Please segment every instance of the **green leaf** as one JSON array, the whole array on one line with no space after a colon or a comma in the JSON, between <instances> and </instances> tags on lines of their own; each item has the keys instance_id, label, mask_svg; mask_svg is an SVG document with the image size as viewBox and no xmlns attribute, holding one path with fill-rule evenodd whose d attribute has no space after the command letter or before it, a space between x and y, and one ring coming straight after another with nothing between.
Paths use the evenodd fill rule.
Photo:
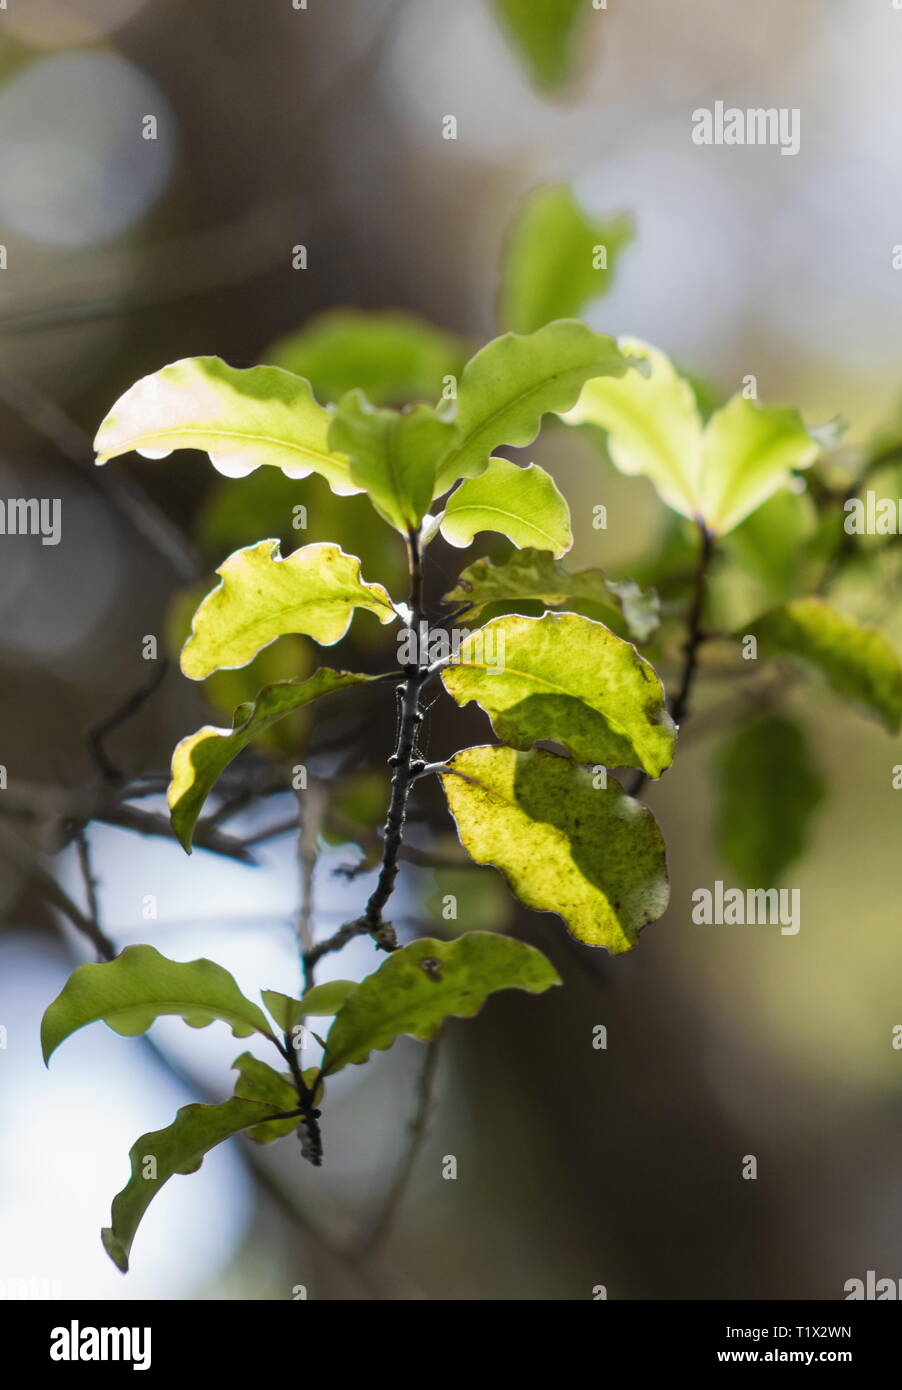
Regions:
<instances>
[{"instance_id":1,"label":"green leaf","mask_svg":"<svg viewBox=\"0 0 902 1390\"><path fill-rule=\"evenodd\" d=\"M245 666L261 649L280 636L289 633L311 636L321 645L333 645L346 634L356 607L374 613L383 625L398 617L383 586L362 581L359 560L332 544L316 543L300 548L284 559L279 552L279 542L269 539L235 552L217 569L222 581L197 608L190 637L182 651L181 668L186 676L199 681L219 669Z\"/></svg>"},{"instance_id":2,"label":"green leaf","mask_svg":"<svg viewBox=\"0 0 902 1390\"><path fill-rule=\"evenodd\" d=\"M777 885L788 867L804 852L811 816L824 797L824 782L812 764L805 737L796 723L780 716L765 716L741 727L726 740L719 761L719 805L716 816L719 849L728 865L746 886L767 887Z\"/></svg>"},{"instance_id":3,"label":"green leaf","mask_svg":"<svg viewBox=\"0 0 902 1390\"><path fill-rule=\"evenodd\" d=\"M569 507L549 475L534 463L523 468L501 457L492 457L482 475L466 480L450 497L440 521L440 530L446 541L460 549L469 545L478 531L496 531L506 536L517 546L534 546L547 549L559 557L572 547Z\"/></svg>"},{"instance_id":4,"label":"green leaf","mask_svg":"<svg viewBox=\"0 0 902 1390\"><path fill-rule=\"evenodd\" d=\"M490 604L536 601L553 607L569 601L600 603L607 607L619 607L635 640L645 642L659 625L660 602L654 590L642 590L633 580L611 581L599 569L587 569L572 574L547 550L525 548L514 552L499 564L488 558L482 558L466 568L459 577L455 588L445 595L445 603L470 604L470 616L474 616Z\"/></svg>"},{"instance_id":5,"label":"green leaf","mask_svg":"<svg viewBox=\"0 0 902 1390\"><path fill-rule=\"evenodd\" d=\"M532 443L539 431L543 414L565 411L575 404L584 383L592 377L622 376L630 367L612 338L597 334L576 320L559 320L526 337L509 333L486 344L465 366L459 384L456 418L460 442L452 448L440 467L434 495L441 496L458 478L476 476L484 470L492 453L502 445L521 447Z\"/></svg>"},{"instance_id":6,"label":"green leaf","mask_svg":"<svg viewBox=\"0 0 902 1390\"><path fill-rule=\"evenodd\" d=\"M330 452L327 439L331 415L316 401L308 382L276 367L233 368L217 357L184 358L138 381L116 403L99 428L94 444L100 464L134 449L147 458L163 458L176 449L199 449L207 452L215 468L229 478L242 477L264 464L278 467L295 480L317 471L337 494L348 495L360 490L352 481L347 460Z\"/></svg>"},{"instance_id":7,"label":"green leaf","mask_svg":"<svg viewBox=\"0 0 902 1390\"><path fill-rule=\"evenodd\" d=\"M519 333L529 333L557 318L579 317L587 303L605 294L611 285L619 254L634 238L633 219L623 215L600 221L588 216L566 184L537 188L527 197L510 232L504 257L499 313L503 326Z\"/></svg>"},{"instance_id":8,"label":"green leaf","mask_svg":"<svg viewBox=\"0 0 902 1390\"><path fill-rule=\"evenodd\" d=\"M647 363L649 376L634 371L620 381L593 378L586 386L576 406L565 417L569 424L591 424L606 430L609 458L624 474L648 476L667 505L688 518L702 518L710 532L725 535L788 481L792 470L807 468L820 451L795 410L782 407L761 407L737 394L703 426L690 383L678 374L666 355L636 339L619 339L620 350Z\"/></svg>"},{"instance_id":9,"label":"green leaf","mask_svg":"<svg viewBox=\"0 0 902 1390\"><path fill-rule=\"evenodd\" d=\"M136 1232L150 1203L164 1184L175 1174L189 1174L199 1169L206 1154L217 1145L261 1119L272 1108L254 1101L233 1098L220 1105L191 1104L180 1109L171 1125L164 1129L142 1135L130 1149L131 1176L126 1186L112 1199L111 1226L101 1231L103 1243L108 1255L124 1274L128 1271L131 1248Z\"/></svg>"},{"instance_id":10,"label":"green leaf","mask_svg":"<svg viewBox=\"0 0 902 1390\"><path fill-rule=\"evenodd\" d=\"M357 988L357 982L344 980L333 980L313 987L299 1000L275 991L263 991L262 996L269 1011L284 1032L290 1032L305 1017L326 1017L335 1015L353 990Z\"/></svg>"},{"instance_id":11,"label":"green leaf","mask_svg":"<svg viewBox=\"0 0 902 1390\"><path fill-rule=\"evenodd\" d=\"M526 906L560 915L572 936L618 954L635 946L640 929L666 911L669 895L663 839L650 812L623 791L614 778L596 787L591 773L567 759L540 749L522 753L498 746L466 749L449 760L451 771L441 777L463 846L475 861L500 868L513 892Z\"/></svg>"},{"instance_id":12,"label":"green leaf","mask_svg":"<svg viewBox=\"0 0 902 1390\"><path fill-rule=\"evenodd\" d=\"M821 672L836 693L873 714L892 732L898 732L902 718L902 666L896 653L885 637L877 630L863 627L822 599L811 597L794 600L763 615L748 627L747 632L757 636L760 656L791 655Z\"/></svg>"},{"instance_id":13,"label":"green leaf","mask_svg":"<svg viewBox=\"0 0 902 1390\"><path fill-rule=\"evenodd\" d=\"M429 406L419 405L403 413L373 407L359 390L354 390L342 398L329 433L329 446L349 457L353 481L366 491L379 514L403 535L418 529L432 499L438 464L449 448L455 436L455 426L438 418Z\"/></svg>"},{"instance_id":14,"label":"green leaf","mask_svg":"<svg viewBox=\"0 0 902 1390\"><path fill-rule=\"evenodd\" d=\"M363 1064L374 1050L386 1050L403 1033L425 1041L434 1037L447 1017L472 1017L479 1011L489 994L509 987L539 993L561 982L555 970L538 950L510 938L482 932L466 934L449 943L424 937L391 954L381 967L365 979L348 998L331 1027L326 1040L326 1075L333 1074L349 1064Z\"/></svg>"},{"instance_id":15,"label":"green leaf","mask_svg":"<svg viewBox=\"0 0 902 1390\"><path fill-rule=\"evenodd\" d=\"M245 1052L238 1057L232 1065L239 1073L234 1089L234 1097L263 1104L273 1113L290 1112L300 1108L291 1073L280 1073L251 1053ZM287 1136L298 1128L298 1116L287 1118L265 1120L248 1129L248 1137L260 1144L266 1144ZM317 1082L318 1068L308 1068L302 1075L311 1090ZM322 1100L323 1089L320 1083L313 1101L318 1106Z\"/></svg>"},{"instance_id":16,"label":"green leaf","mask_svg":"<svg viewBox=\"0 0 902 1390\"><path fill-rule=\"evenodd\" d=\"M236 1037L246 1037L255 1031L271 1039L272 1034L265 1014L242 994L230 973L217 963L202 958L188 963L171 961L146 944L126 947L118 957L107 963L82 965L75 970L56 999L45 1012L40 1033L45 1064L62 1041L87 1024L102 1020L119 1035L132 1037L145 1032L159 1016L179 1014L190 1027L204 1027L217 1019L227 1023Z\"/></svg>"},{"instance_id":17,"label":"green leaf","mask_svg":"<svg viewBox=\"0 0 902 1390\"><path fill-rule=\"evenodd\" d=\"M308 379L322 400L336 401L348 391L358 387L377 405L401 405L418 400L434 403L441 394L447 376L458 378L467 354L464 343L454 335L442 331L416 316L398 311L367 311L343 308L322 313L299 330L280 339L262 354L265 360Z\"/></svg>"},{"instance_id":18,"label":"green leaf","mask_svg":"<svg viewBox=\"0 0 902 1390\"><path fill-rule=\"evenodd\" d=\"M565 85L572 76L577 57L577 37L581 22L589 12L588 0L492 0L498 22L522 61L533 83L541 89L555 90Z\"/></svg>"},{"instance_id":19,"label":"green leaf","mask_svg":"<svg viewBox=\"0 0 902 1390\"><path fill-rule=\"evenodd\" d=\"M491 719L497 736L517 749L528 749L541 739L560 742L578 762L600 765L640 767L656 779L672 762L676 731L665 705L663 688L653 668L634 648L603 625L578 615L545 613L540 619L515 615L496 618L466 637L441 677L446 688L461 706L474 699Z\"/></svg>"},{"instance_id":20,"label":"green leaf","mask_svg":"<svg viewBox=\"0 0 902 1390\"><path fill-rule=\"evenodd\" d=\"M167 796L174 831L181 844L190 853L194 827L210 792L223 771L252 740L285 716L332 692L368 682L372 677L320 667L310 678L277 683L263 688L252 702L241 703L235 711L231 730L207 725L179 742L173 753L171 775Z\"/></svg>"}]
</instances>

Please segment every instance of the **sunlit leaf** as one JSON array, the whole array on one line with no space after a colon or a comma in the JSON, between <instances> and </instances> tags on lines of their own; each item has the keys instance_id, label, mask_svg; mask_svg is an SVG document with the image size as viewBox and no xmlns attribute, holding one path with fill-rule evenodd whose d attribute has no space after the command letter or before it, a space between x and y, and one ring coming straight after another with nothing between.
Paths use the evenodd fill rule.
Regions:
<instances>
[{"instance_id":1,"label":"sunlit leaf","mask_svg":"<svg viewBox=\"0 0 902 1390\"><path fill-rule=\"evenodd\" d=\"M549 475L534 463L524 469L500 457L493 457L479 477L468 479L451 494L440 522L441 534L451 544L462 549L470 544L477 532L496 531L506 536L517 546L529 546L548 549L555 557L564 554L572 545L569 507Z\"/></svg>"},{"instance_id":2,"label":"sunlit leaf","mask_svg":"<svg viewBox=\"0 0 902 1390\"><path fill-rule=\"evenodd\" d=\"M245 1052L238 1057L232 1065L238 1072L233 1094L236 1098L255 1102L276 1113L295 1111L298 1107L298 1098L291 1075L287 1072L280 1073L250 1052ZM262 1121L247 1130L249 1135L257 1143L265 1144L289 1135L298 1127L298 1117ZM312 1084L316 1072L311 1069L310 1080Z\"/></svg>"},{"instance_id":3,"label":"sunlit leaf","mask_svg":"<svg viewBox=\"0 0 902 1390\"><path fill-rule=\"evenodd\" d=\"M555 90L566 84L573 74L578 55L577 40L582 21L591 11L587 0L493 0L493 5L500 25L518 54L534 84L541 89Z\"/></svg>"},{"instance_id":4,"label":"sunlit leaf","mask_svg":"<svg viewBox=\"0 0 902 1390\"><path fill-rule=\"evenodd\" d=\"M315 471L323 476L335 492L344 495L361 490L351 479L347 460L329 450L327 438L331 416L315 399L307 381L277 367L233 368L215 356L179 360L138 381L116 403L99 428L95 443L98 464L133 450L149 458L163 458L176 449L198 449L207 452L214 466L227 477L243 477L262 465L278 466L292 478L303 478Z\"/></svg>"},{"instance_id":5,"label":"sunlit leaf","mask_svg":"<svg viewBox=\"0 0 902 1390\"><path fill-rule=\"evenodd\" d=\"M771 714L744 725L731 734L722 748L719 763L719 803L715 816L720 852L735 875L747 886L768 887L776 885L792 863L802 855L806 845L811 817L824 796L824 782L812 763L806 740L796 722Z\"/></svg>"},{"instance_id":6,"label":"sunlit leaf","mask_svg":"<svg viewBox=\"0 0 902 1390\"><path fill-rule=\"evenodd\" d=\"M763 615L748 627L747 632L758 637L759 656L789 655L820 671L835 692L875 716L892 732L898 732L902 719L902 665L893 647L878 630L864 627L822 599L811 597L794 600Z\"/></svg>"},{"instance_id":7,"label":"sunlit leaf","mask_svg":"<svg viewBox=\"0 0 902 1390\"><path fill-rule=\"evenodd\" d=\"M445 595L445 602L470 605L469 619L491 604L538 600L548 606L557 606L566 602L583 601L619 608L635 640L645 642L659 625L660 602L654 590L643 590L631 580L611 581L599 569L586 569L572 574L547 550L525 548L515 551L498 564L488 557L477 560L462 572L454 588Z\"/></svg>"},{"instance_id":8,"label":"sunlit leaf","mask_svg":"<svg viewBox=\"0 0 902 1390\"><path fill-rule=\"evenodd\" d=\"M639 931L666 911L669 895L663 839L648 809L625 794L613 777L604 781L570 760L540 749L524 753L498 746L465 749L448 761L453 771L441 776L464 849L480 864L491 864L501 870L512 890L528 907L559 914L574 937L617 954L635 946Z\"/></svg>"},{"instance_id":9,"label":"sunlit leaf","mask_svg":"<svg viewBox=\"0 0 902 1390\"><path fill-rule=\"evenodd\" d=\"M640 767L656 778L672 763L676 731L665 705L663 687L652 666L629 644L601 624L578 615L547 613L539 619L514 615L496 618L464 639L451 664L441 673L444 686L462 706L474 699L489 715L497 736L517 749L528 749L542 739L561 743L577 761L595 765Z\"/></svg>"},{"instance_id":10,"label":"sunlit leaf","mask_svg":"<svg viewBox=\"0 0 902 1390\"><path fill-rule=\"evenodd\" d=\"M237 755L261 733L289 714L332 692L367 682L371 677L321 667L310 678L274 684L261 690L254 701L241 704L234 712L232 729L225 729L207 725L178 743L173 753L171 775L167 796L174 832L185 849L190 852L193 831L207 797L221 774Z\"/></svg>"},{"instance_id":11,"label":"sunlit leaf","mask_svg":"<svg viewBox=\"0 0 902 1390\"><path fill-rule=\"evenodd\" d=\"M503 444L518 447L530 444L537 436L544 413L563 412L575 404L584 383L591 378L623 375L630 367L612 338L597 334L576 320L559 320L526 337L509 333L486 344L465 366L459 383L456 419L461 441L449 451L439 470L434 496L441 496L458 478L476 476L484 470L492 453Z\"/></svg>"},{"instance_id":12,"label":"sunlit leaf","mask_svg":"<svg viewBox=\"0 0 902 1390\"><path fill-rule=\"evenodd\" d=\"M188 963L172 961L147 945L128 946L111 962L81 965L74 971L61 992L45 1012L40 1033L45 1063L62 1041L87 1024L101 1020L123 1037L143 1034L160 1015L179 1015L192 1027L204 1027L215 1020L227 1022L236 1037L245 1037L256 1031L269 1038L273 1037L266 1017L257 1005L246 999L227 970L208 959L199 959Z\"/></svg>"},{"instance_id":13,"label":"sunlit leaf","mask_svg":"<svg viewBox=\"0 0 902 1390\"><path fill-rule=\"evenodd\" d=\"M196 1172L210 1150L247 1127L259 1123L273 1107L251 1100L233 1098L220 1105L191 1104L180 1109L173 1123L164 1129L142 1135L130 1149L131 1176L126 1186L112 1199L111 1226L101 1231L103 1243L108 1255L123 1273L128 1271L132 1243L148 1205L171 1176Z\"/></svg>"},{"instance_id":14,"label":"sunlit leaf","mask_svg":"<svg viewBox=\"0 0 902 1390\"><path fill-rule=\"evenodd\" d=\"M354 390L341 399L329 435L330 446L349 457L352 478L368 495L379 514L404 536L418 529L432 499L439 462L447 452L455 435L454 426L439 419L429 406L420 405L404 412L373 408L360 391Z\"/></svg>"},{"instance_id":15,"label":"sunlit leaf","mask_svg":"<svg viewBox=\"0 0 902 1390\"><path fill-rule=\"evenodd\" d=\"M282 559L277 541L265 540L234 553L217 569L222 581L199 606L194 618L192 633L182 652L181 665L184 674L195 680L203 679L215 670L244 666L260 649L285 633L309 635L321 645L333 645L347 633L355 608L373 612L384 625L398 616L383 586L361 580L359 560L332 544L318 543L303 547Z\"/></svg>"},{"instance_id":16,"label":"sunlit leaf","mask_svg":"<svg viewBox=\"0 0 902 1390\"><path fill-rule=\"evenodd\" d=\"M402 1034L425 1040L433 1038L446 1018L475 1016L491 993L512 987L538 993L561 982L556 971L540 952L518 941L490 933L468 933L449 943L424 937L395 952L351 994L335 1018L326 1040L326 1076L348 1065L366 1062L372 1051L387 1049Z\"/></svg>"},{"instance_id":17,"label":"sunlit leaf","mask_svg":"<svg viewBox=\"0 0 902 1390\"><path fill-rule=\"evenodd\" d=\"M504 257L499 309L501 325L519 333L530 333L555 319L580 316L586 304L606 293L611 284L619 255L635 236L632 219L625 215L599 221L589 216L566 185L553 185L534 190L524 202L509 234Z\"/></svg>"},{"instance_id":18,"label":"sunlit leaf","mask_svg":"<svg viewBox=\"0 0 902 1390\"><path fill-rule=\"evenodd\" d=\"M593 424L607 431L607 449L614 464L625 474L648 476L665 503L686 517L703 519L710 532L725 535L790 480L791 471L808 467L820 451L797 412L787 407L763 407L737 394L703 426L690 383L678 374L666 355L636 339L619 339L620 350L646 362L649 375L633 372L621 380L595 379L588 382L576 406L564 416L570 424Z\"/></svg>"},{"instance_id":19,"label":"sunlit leaf","mask_svg":"<svg viewBox=\"0 0 902 1390\"><path fill-rule=\"evenodd\" d=\"M447 376L458 377L468 352L462 340L413 315L397 311L368 311L343 307L323 313L297 331L278 340L262 354L263 359L308 379L321 400L336 401L348 391L359 387L375 405L401 405L420 400L431 403L439 399Z\"/></svg>"}]
</instances>

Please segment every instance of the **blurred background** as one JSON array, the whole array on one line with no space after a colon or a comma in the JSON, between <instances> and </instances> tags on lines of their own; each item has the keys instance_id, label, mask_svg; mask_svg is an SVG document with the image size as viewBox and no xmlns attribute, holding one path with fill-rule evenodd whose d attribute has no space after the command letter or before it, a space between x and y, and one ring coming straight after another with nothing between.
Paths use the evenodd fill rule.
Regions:
<instances>
[{"instance_id":1,"label":"blurred background","mask_svg":"<svg viewBox=\"0 0 902 1390\"><path fill-rule=\"evenodd\" d=\"M116 945L147 940L178 960L208 955L228 966L246 992L299 989L295 936L300 874L290 791L239 807L222 834L257 841L247 863L222 846L187 856L159 830L171 746L206 720L226 723L248 673L195 686L161 664L228 551L271 534L293 543L292 505L309 506L308 540L335 539L363 555L366 578L394 582L404 558L358 507L311 483L223 481L199 453L94 468L90 440L113 401L138 377L184 355L215 353L240 366L274 358L269 347L336 308L407 310L444 331L449 361L497 331L498 257L525 193L547 183L568 183L590 214L631 213L638 231L591 326L652 340L723 396L754 373L762 400L796 404L811 423L842 413L854 444L894 417L902 371L902 275L892 264L902 233L902 15L888 2L852 6L839 0L707 0L585 4L565 90L544 91L486 0L312 0L302 9L285 0L13 0L0 14L0 496L62 499L62 543L0 536L0 912L0 1291L34 1279L59 1297L193 1299L331 1298L586 1299L602 1284L610 1299L841 1298L847 1278L902 1275L902 1055L891 1042L902 1015L897 794L890 783L901 745L816 690L794 691L828 793L789 885L802 889L802 931L693 926L691 891L729 876L716 851L717 740L687 738L674 771L646 794L665 834L673 883L672 907L627 957L612 959L571 942L556 918L517 910L494 871L404 866L396 919L408 935L449 930L437 906L448 891L460 895L459 927L513 930L551 955L566 985L539 999L504 993L475 1020L445 1029L429 1130L402 1203L370 1260L345 1249L372 1222L404 1149L424 1048L409 1039L334 1084L326 1113L326 1166L312 1171L291 1142L251 1154L234 1140L156 1198L123 1279L99 1244L132 1142L190 1100L225 1097L238 1044L220 1025L198 1032L169 1019L153 1027L157 1051L99 1028L77 1034L44 1071L38 1043L39 1018L76 961L95 958L58 899L93 914ZM667 521L647 484L616 475L593 440L557 427L529 452L556 476L574 511L574 566L599 564L617 577L651 568ZM336 776L335 747L355 775L348 815L378 821L395 714L390 690L379 687L360 705L350 700L317 724L323 777ZM801 109L801 153L693 145L691 111L715 103ZM334 872L360 855L351 833L324 843L313 881L315 931L324 936L357 911L372 879ZM489 738L488 723L442 698L431 712L431 754ZM360 615L335 664L383 670L387 652L374 620ZM451 857L450 823L435 792L424 792L411 836ZM267 679L309 670L314 654L300 641L276 644L252 674ZM261 787L312 731L298 726L249 764ZM450 588L466 557L437 543L429 572L433 599ZM109 807L111 785L147 776L133 816ZM375 962L360 942L321 976L363 975ZM345 383L326 352L313 379L324 400ZM878 615L901 638L890 591ZM758 1180L742 1180L744 1156L758 1157ZM608 507L608 530L592 529L596 504ZM457 1157L457 1180L441 1177L446 1155Z\"/></svg>"}]
</instances>

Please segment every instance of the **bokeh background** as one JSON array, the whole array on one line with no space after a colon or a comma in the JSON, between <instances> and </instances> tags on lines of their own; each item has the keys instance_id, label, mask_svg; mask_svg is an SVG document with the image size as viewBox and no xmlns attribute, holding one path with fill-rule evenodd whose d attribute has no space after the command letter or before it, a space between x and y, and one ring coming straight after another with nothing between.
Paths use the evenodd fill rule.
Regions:
<instances>
[{"instance_id":1,"label":"bokeh background","mask_svg":"<svg viewBox=\"0 0 902 1390\"><path fill-rule=\"evenodd\" d=\"M891 263L902 234L902 15L889 1L743 0L616 0L585 17L576 80L561 97L537 92L483 0L313 0L301 11L286 0L12 0L0 14L0 495L62 498L63 543L0 537L0 761L7 769L3 819L40 862L84 906L76 845L65 843L65 810L97 793L89 732L149 679L141 642L154 633L165 650L184 591L203 592L228 549L283 529L299 496L325 534L365 551L367 578L391 581L403 558L314 484L244 494L193 454L93 468L90 439L110 404L138 377L182 356L215 352L238 366L264 359L269 344L333 307L406 309L475 344L495 332L498 265L508 227L528 189L566 181L592 213L631 212L638 228L610 293L587 315L594 328L646 337L724 394L755 373L763 400L797 404L811 422L842 413L856 442L893 417L902 373L902 274ZM570 943L556 918L518 912L491 869L456 875L462 925L513 929L551 954L566 986L540 999L503 994L476 1020L447 1027L428 1137L386 1244L369 1266L342 1253L377 1208L405 1142L422 1048L408 1039L334 1086L327 1114L327 1166L309 1171L290 1142L252 1157L235 1140L157 1198L124 1279L102 1253L98 1232L127 1173L127 1147L189 1100L224 1095L236 1043L219 1025L198 1033L170 1020L153 1029L164 1059L101 1028L78 1034L44 1071L38 1048L39 1015L89 948L53 909L26 853L0 855L0 1283L35 1278L63 1297L190 1299L333 1298L586 1299L602 1284L611 1299L840 1298L849 1277L902 1276L902 1060L891 1033L902 1020L897 742L809 686L787 698L803 712L829 793L790 885L802 889L802 932L692 925L690 893L727 874L715 851L717 739L687 738L674 771L647 793L668 842L673 905L628 957L611 960ZM118 945L146 940L180 960L207 954L229 966L245 989L296 989L297 850L291 834L261 841L251 865L97 822L89 832L103 926ZM664 517L648 486L614 474L593 442L558 427L529 453L556 475L574 510L574 561L624 575L653 561ZM107 747L128 775L165 771L173 742L225 708L232 691L203 692L173 670ZM690 139L692 109L716 102L801 109L801 150L696 147ZM354 847L327 845L316 868L316 928L325 933L356 911L370 880L335 875ZM432 930L448 877L406 864L397 913L406 932ZM487 738L488 725L442 700L432 712L432 750ZM367 704L364 766L391 742L395 714L387 691ZM246 809L230 827L247 836L293 815L291 794ZM365 614L339 655L383 668L376 626ZM429 580L436 597L454 580L463 557L437 545ZM414 835L440 847L449 824L427 794ZM361 943L323 976L367 972L373 953ZM352 710L328 727L341 745L356 729ZM899 638L892 593L880 593L880 617ZM758 1180L741 1179L744 1155L758 1156ZM311 654L297 645L283 659L301 670ZM441 139L446 114L458 118L458 140ZM608 506L608 530L592 529L596 504ZM443 1156L458 1158L457 1180L442 1179ZM157 140L141 138L145 116L156 116ZM292 268L296 245L307 246L308 269ZM597 1024L609 1030L606 1051L591 1045Z\"/></svg>"}]
</instances>

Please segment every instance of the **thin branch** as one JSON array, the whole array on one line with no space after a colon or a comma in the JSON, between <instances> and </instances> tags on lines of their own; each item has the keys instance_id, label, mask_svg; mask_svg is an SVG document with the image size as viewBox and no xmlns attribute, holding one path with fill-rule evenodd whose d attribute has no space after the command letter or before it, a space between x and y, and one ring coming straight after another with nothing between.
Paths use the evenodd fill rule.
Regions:
<instances>
[{"instance_id":1,"label":"thin branch","mask_svg":"<svg viewBox=\"0 0 902 1390\"><path fill-rule=\"evenodd\" d=\"M88 740L94 759L102 773L110 782L121 782L125 780L124 775L111 761L106 753L105 742L107 736L138 713L163 682L169 668L169 661L165 657L155 663L148 680L132 693L109 715L92 728L88 734Z\"/></svg>"},{"instance_id":2,"label":"thin branch","mask_svg":"<svg viewBox=\"0 0 902 1390\"><path fill-rule=\"evenodd\" d=\"M89 940L101 959L112 959L116 954L116 948L97 923L84 913L65 891L54 876L42 863L36 852L14 832L0 824L0 854L10 862L19 867L52 906L56 907L71 924Z\"/></svg>"},{"instance_id":3,"label":"thin branch","mask_svg":"<svg viewBox=\"0 0 902 1390\"><path fill-rule=\"evenodd\" d=\"M300 900L297 924L298 947L302 964L304 991L314 985L314 967L309 963L314 944L313 925L314 883L320 833L326 804L326 795L324 787L316 781L312 781L306 791L297 793L299 826L298 843L298 854L300 885Z\"/></svg>"}]
</instances>

